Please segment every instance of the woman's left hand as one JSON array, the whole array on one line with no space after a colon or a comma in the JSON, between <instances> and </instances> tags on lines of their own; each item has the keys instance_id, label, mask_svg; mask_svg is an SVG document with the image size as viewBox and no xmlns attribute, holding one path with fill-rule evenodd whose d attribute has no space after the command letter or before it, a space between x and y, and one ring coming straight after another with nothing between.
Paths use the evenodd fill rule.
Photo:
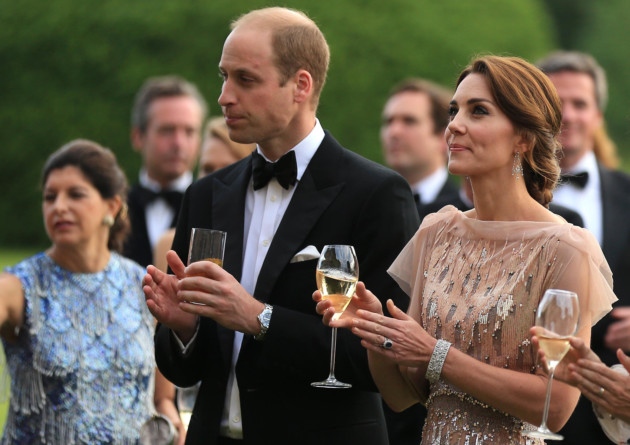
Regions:
<instances>
[{"instance_id":1,"label":"woman's left hand","mask_svg":"<svg viewBox=\"0 0 630 445\"><path fill-rule=\"evenodd\" d=\"M387 309L393 318L363 310L358 310L352 321L352 332L361 338L362 345L370 351L389 358L399 365L417 368L426 368L431 356L437 340L429 335L414 319L395 306L394 302L390 298L387 302Z\"/></svg>"}]
</instances>

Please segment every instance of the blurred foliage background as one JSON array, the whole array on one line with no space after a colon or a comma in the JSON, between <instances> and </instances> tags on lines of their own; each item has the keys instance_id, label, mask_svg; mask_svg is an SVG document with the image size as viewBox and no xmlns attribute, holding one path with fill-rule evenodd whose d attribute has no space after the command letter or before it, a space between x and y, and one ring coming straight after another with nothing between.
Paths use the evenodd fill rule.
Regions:
<instances>
[{"instance_id":1,"label":"blurred foliage background","mask_svg":"<svg viewBox=\"0 0 630 445\"><path fill-rule=\"evenodd\" d=\"M46 156L66 142L79 137L93 139L115 151L131 182L136 181L140 160L129 144L129 116L134 94L146 77L176 73L197 84L209 102L211 115L221 114L216 102L221 86L217 66L230 21L251 9L270 5L269 1L197 0L48 0L22 0L18 2L0 0L0 109L2 160L0 167L0 184L3 194L0 203L0 249L17 248L39 249L48 245L41 221L39 174ZM630 142L626 104L630 98L630 62L618 49L627 40L630 5L626 0L525 0L443 1L415 0L336 0L332 1L286 0L275 4L305 10L320 26L331 45L332 63L319 110L319 119L344 145L378 162L382 161L378 137L381 109L389 87L406 76L422 76L452 87L456 75L476 53L515 55L534 61L556 48L590 51L608 71L611 96L607 117L609 129L626 160Z\"/></svg>"}]
</instances>

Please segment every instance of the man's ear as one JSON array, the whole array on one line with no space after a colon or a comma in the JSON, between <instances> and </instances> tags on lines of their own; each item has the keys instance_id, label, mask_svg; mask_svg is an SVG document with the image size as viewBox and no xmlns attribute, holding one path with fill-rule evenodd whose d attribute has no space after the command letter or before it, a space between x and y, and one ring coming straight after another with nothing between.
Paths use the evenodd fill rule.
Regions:
<instances>
[{"instance_id":1,"label":"man's ear","mask_svg":"<svg viewBox=\"0 0 630 445\"><path fill-rule=\"evenodd\" d=\"M130 137L132 145L134 150L138 152L141 152L144 144L144 135L141 130L137 127L133 127L131 131Z\"/></svg>"},{"instance_id":2,"label":"man's ear","mask_svg":"<svg viewBox=\"0 0 630 445\"><path fill-rule=\"evenodd\" d=\"M303 69L299 69L294 76L295 85L294 100L299 103L310 101L313 93L313 80L311 74L307 71Z\"/></svg>"}]
</instances>

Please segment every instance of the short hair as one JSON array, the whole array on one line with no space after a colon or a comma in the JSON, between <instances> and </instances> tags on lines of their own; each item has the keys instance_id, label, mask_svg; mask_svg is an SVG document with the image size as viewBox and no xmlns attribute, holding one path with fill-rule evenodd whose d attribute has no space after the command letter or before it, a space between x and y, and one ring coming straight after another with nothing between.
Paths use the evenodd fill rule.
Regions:
<instances>
[{"instance_id":1,"label":"short hair","mask_svg":"<svg viewBox=\"0 0 630 445\"><path fill-rule=\"evenodd\" d=\"M214 117L208 121L204 129L204 140L215 137L225 143L231 153L238 159L242 159L252 153L256 146L256 144L245 144L236 142L230 139L227 126L223 117Z\"/></svg>"},{"instance_id":2,"label":"short hair","mask_svg":"<svg viewBox=\"0 0 630 445\"><path fill-rule=\"evenodd\" d=\"M591 55L576 51L555 51L537 62L536 65L547 75L566 71L585 74L591 77L594 83L595 89L595 97L597 105L600 111L604 112L606 108L608 100L608 90L606 74L604 70Z\"/></svg>"},{"instance_id":3,"label":"short hair","mask_svg":"<svg viewBox=\"0 0 630 445\"><path fill-rule=\"evenodd\" d=\"M152 77L146 80L136 94L132 110L131 121L132 127L139 129L143 134L146 130L149 123L149 109L154 101L163 98L182 97L182 96L194 98L198 103L202 112L202 119L204 119L207 112L207 105L205 100L195 85L178 76L168 76Z\"/></svg>"},{"instance_id":4,"label":"short hair","mask_svg":"<svg viewBox=\"0 0 630 445\"><path fill-rule=\"evenodd\" d=\"M584 74L588 75L593 81L595 92L595 101L600 112L604 113L608 102L608 92L607 79L605 71L591 55L576 51L555 51L537 62L537 66L548 75L563 72L570 72ZM593 150L599 162L611 169L617 168L619 164L616 145L609 136L604 125L595 135Z\"/></svg>"},{"instance_id":5,"label":"short hair","mask_svg":"<svg viewBox=\"0 0 630 445\"><path fill-rule=\"evenodd\" d=\"M426 94L430 101L431 107L431 114L434 126L434 134L443 133L447 127L449 122L448 111L453 94L452 91L434 82L425 79L417 78L407 78L397 84L390 90L388 98L389 99L398 94L405 92L412 92Z\"/></svg>"},{"instance_id":6,"label":"short hair","mask_svg":"<svg viewBox=\"0 0 630 445\"><path fill-rule=\"evenodd\" d=\"M113 152L95 142L84 139L76 139L64 145L49 156L42 170L41 183L43 188L51 172L69 166L77 167L86 178L96 189L103 199L109 199L119 196L123 205L120 212L114 217L114 223L110 229L108 243L108 249L121 252L126 238L130 231L130 223L127 216L126 205L128 186L126 176L118 164Z\"/></svg>"},{"instance_id":7,"label":"short hair","mask_svg":"<svg viewBox=\"0 0 630 445\"><path fill-rule=\"evenodd\" d=\"M241 26L249 27L254 26L271 31L272 47L275 59L275 64L279 71L282 85L301 68L308 71L312 77L314 86L313 100L316 107L326 80L330 59L330 52L329 47L323 34L315 22L304 13L294 9L279 7L270 7L251 11L241 16L231 23L231 29L234 30Z\"/></svg>"},{"instance_id":8,"label":"short hair","mask_svg":"<svg viewBox=\"0 0 630 445\"><path fill-rule=\"evenodd\" d=\"M552 199L553 191L558 181L560 170L557 155L561 148L558 138L562 120L562 110L560 100L553 84L543 72L532 64L518 57L505 57L489 55L474 59L462 72L457 81L457 86L469 75L474 73L482 75L486 79L495 103L513 124L516 131L526 138L531 148L523 154L523 175L529 194L541 204L547 206Z\"/></svg>"}]
</instances>

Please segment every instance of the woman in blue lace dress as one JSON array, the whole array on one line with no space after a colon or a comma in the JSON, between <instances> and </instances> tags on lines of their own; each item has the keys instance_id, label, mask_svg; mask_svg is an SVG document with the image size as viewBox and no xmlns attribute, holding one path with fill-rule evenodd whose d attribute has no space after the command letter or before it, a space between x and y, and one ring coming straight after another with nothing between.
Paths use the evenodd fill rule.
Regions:
<instances>
[{"instance_id":1,"label":"woman in blue lace dress","mask_svg":"<svg viewBox=\"0 0 630 445\"><path fill-rule=\"evenodd\" d=\"M0 276L0 325L11 381L10 408L1 444L138 444L141 425L150 418L154 411L153 388L155 366L153 350L153 319L146 307L141 287L144 271L140 266L118 254L129 225L124 210L127 182L111 151L87 140L77 140L69 143L50 156L43 169L43 213L46 232L51 241L50 248L7 269Z\"/></svg>"}]
</instances>

